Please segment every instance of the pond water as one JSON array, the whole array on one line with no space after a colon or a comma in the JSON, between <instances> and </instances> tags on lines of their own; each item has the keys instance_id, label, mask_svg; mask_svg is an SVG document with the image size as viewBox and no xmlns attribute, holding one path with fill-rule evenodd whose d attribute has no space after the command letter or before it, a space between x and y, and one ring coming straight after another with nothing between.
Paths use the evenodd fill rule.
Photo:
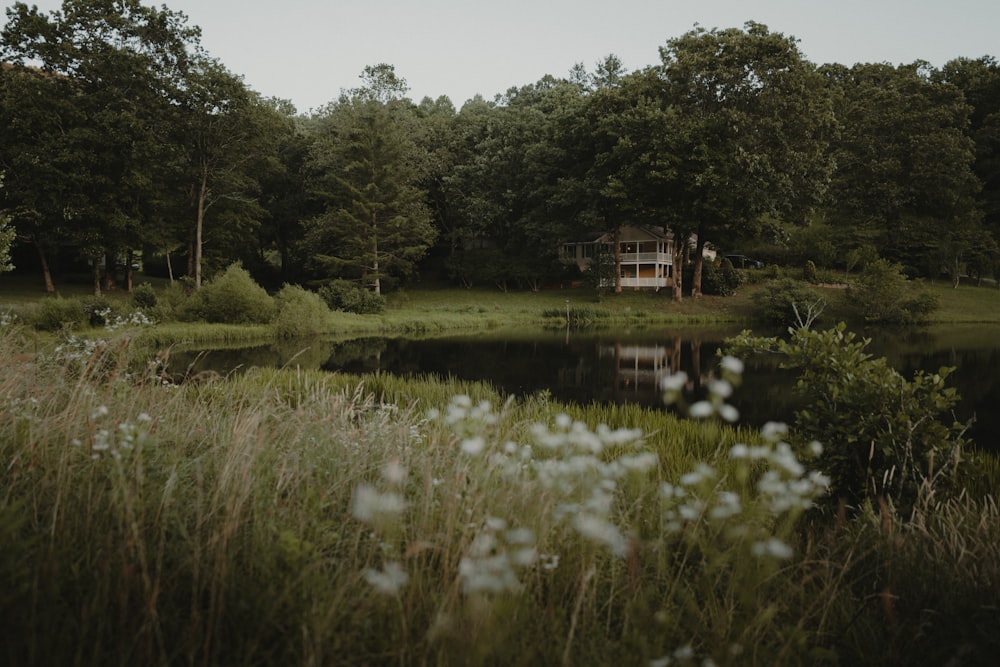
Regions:
<instances>
[{"instance_id":1,"label":"pond water","mask_svg":"<svg viewBox=\"0 0 1000 667\"><path fill-rule=\"evenodd\" d=\"M718 351L725 338L739 333L738 329L650 328L630 331L567 332L563 331L489 332L423 339L375 337L341 340L295 341L249 348L175 351L171 359L172 369L214 370L223 374L253 366L290 366L353 373L387 372L400 375L433 375L487 381L506 393L523 395L544 391L563 402L635 402L650 406L662 406L659 379L681 369L693 380L695 399L718 368ZM916 369L936 371L943 366L958 367L950 380L963 397L954 416L963 422L976 415L976 422L968 434L981 448L1000 452L1000 326L950 326L899 332L873 332L870 353L885 357L903 375L910 378ZM749 360L741 387L730 401L741 411L741 422L757 426L769 420L789 420L794 409L793 373L775 368L773 362Z\"/></svg>"}]
</instances>

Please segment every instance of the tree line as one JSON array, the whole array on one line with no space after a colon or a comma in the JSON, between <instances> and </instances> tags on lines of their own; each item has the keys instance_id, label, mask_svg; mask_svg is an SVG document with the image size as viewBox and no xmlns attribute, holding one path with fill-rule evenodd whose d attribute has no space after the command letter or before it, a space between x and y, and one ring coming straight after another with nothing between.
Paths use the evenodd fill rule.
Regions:
<instances>
[{"instance_id":1,"label":"tree line","mask_svg":"<svg viewBox=\"0 0 1000 667\"><path fill-rule=\"evenodd\" d=\"M32 247L49 291L55 291L52 258L81 257L91 269L96 293L130 281L133 263L201 285L202 279L239 260L263 285L310 284L348 278L379 292L404 284L423 272L444 275L458 283L536 288L579 276L559 258L559 246L634 225L664 226L697 245L676 244L675 266L694 264L692 285L674 284L674 296L700 293L704 245L730 251L753 246L849 269L878 256L900 264L912 275L997 277L1000 267L1000 66L993 57L954 59L939 70L924 62L904 64L815 65L804 58L795 39L751 22L741 28L693 30L665 42L657 65L629 72L613 54L596 65L510 89L489 101L477 95L457 110L448 98L410 100L405 80L388 63L365 67L360 84L306 117L289 103L258 94L200 47L200 31L181 13L142 5L140 0L65 0L60 10L45 14L20 2L8 9L0 45L1 209L16 233L15 250Z\"/></svg>"}]
</instances>

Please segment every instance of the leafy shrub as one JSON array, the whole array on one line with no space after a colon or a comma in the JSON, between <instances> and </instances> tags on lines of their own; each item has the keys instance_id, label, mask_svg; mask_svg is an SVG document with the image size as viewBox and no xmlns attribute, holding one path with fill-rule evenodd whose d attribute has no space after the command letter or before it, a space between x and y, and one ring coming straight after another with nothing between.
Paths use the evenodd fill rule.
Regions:
<instances>
[{"instance_id":1,"label":"leafy shrub","mask_svg":"<svg viewBox=\"0 0 1000 667\"><path fill-rule=\"evenodd\" d=\"M206 284L191 297L184 309L184 314L190 319L202 320L207 322L236 324L267 323L271 321L275 312L274 300L265 290L256 283L240 263L234 263L221 274Z\"/></svg>"},{"instance_id":2,"label":"leafy shrub","mask_svg":"<svg viewBox=\"0 0 1000 667\"><path fill-rule=\"evenodd\" d=\"M805 266L803 273L803 280L812 284L815 284L819 283L817 265L811 260L807 260Z\"/></svg>"},{"instance_id":3,"label":"leafy shrub","mask_svg":"<svg viewBox=\"0 0 1000 667\"><path fill-rule=\"evenodd\" d=\"M157 306L157 296L156 291L150 283L146 282L133 288L132 295L132 302L135 307L145 310L151 310Z\"/></svg>"},{"instance_id":4,"label":"leafy shrub","mask_svg":"<svg viewBox=\"0 0 1000 667\"><path fill-rule=\"evenodd\" d=\"M318 334L327 330L330 322L330 311L325 302L320 296L297 285L285 285L275 296L277 312L271 326L278 338L288 338Z\"/></svg>"},{"instance_id":5,"label":"leafy shrub","mask_svg":"<svg viewBox=\"0 0 1000 667\"><path fill-rule=\"evenodd\" d=\"M907 280L900 266L884 259L878 259L866 265L855 284L848 289L846 296L848 303L866 322L880 324L898 324L903 325L916 323L926 320L928 315L938 307L936 297L925 289L923 285Z\"/></svg>"},{"instance_id":6,"label":"leafy shrub","mask_svg":"<svg viewBox=\"0 0 1000 667\"><path fill-rule=\"evenodd\" d=\"M82 302L78 299L67 299L58 296L43 299L38 303L38 307L25 318L36 328L43 331L57 331L63 329L70 329L87 324L89 316Z\"/></svg>"},{"instance_id":7,"label":"leafy shrub","mask_svg":"<svg viewBox=\"0 0 1000 667\"><path fill-rule=\"evenodd\" d=\"M319 295L326 303L330 309L335 310L360 314L374 314L382 312L385 307L385 298L351 281L345 280L334 280L320 288Z\"/></svg>"},{"instance_id":8,"label":"leafy shrub","mask_svg":"<svg viewBox=\"0 0 1000 667\"><path fill-rule=\"evenodd\" d=\"M798 281L788 278L767 281L763 287L752 295L756 310L757 318L770 323L785 325L794 325L807 318L809 313L818 314L825 304L825 300Z\"/></svg>"},{"instance_id":9,"label":"leafy shrub","mask_svg":"<svg viewBox=\"0 0 1000 667\"><path fill-rule=\"evenodd\" d=\"M949 412L959 399L955 389L944 386L952 369L942 369L937 373L918 372L908 381L887 364L886 358L874 358L864 350L869 340L859 341L843 325L819 333L803 327L793 330L790 340L755 338L746 333L731 341L728 352L739 355L762 351L782 354L784 367L800 369L796 389L805 398L804 407L795 414L794 440L802 449L817 441L824 447L816 465L831 477L834 502L840 497L856 505L866 499L888 498L903 512L912 507L922 493L932 492L942 496L962 490L974 466L959 466L963 459L964 425L939 421L938 415Z\"/></svg>"},{"instance_id":10,"label":"leafy shrub","mask_svg":"<svg viewBox=\"0 0 1000 667\"><path fill-rule=\"evenodd\" d=\"M715 262L707 262L703 265L702 286L702 293L723 296L732 296L743 283L743 275L735 268L730 260L725 257Z\"/></svg>"},{"instance_id":11,"label":"leafy shrub","mask_svg":"<svg viewBox=\"0 0 1000 667\"><path fill-rule=\"evenodd\" d=\"M103 295L88 297L82 300L82 304L87 317L87 321L91 327L103 327L118 317L124 316L124 310L120 304Z\"/></svg>"}]
</instances>

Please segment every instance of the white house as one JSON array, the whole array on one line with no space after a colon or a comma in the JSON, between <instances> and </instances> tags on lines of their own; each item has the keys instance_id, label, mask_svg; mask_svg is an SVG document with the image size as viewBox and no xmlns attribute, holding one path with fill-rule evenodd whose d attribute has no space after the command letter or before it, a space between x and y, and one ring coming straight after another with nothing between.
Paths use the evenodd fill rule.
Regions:
<instances>
[{"instance_id":1,"label":"white house","mask_svg":"<svg viewBox=\"0 0 1000 667\"><path fill-rule=\"evenodd\" d=\"M661 227L623 226L618 236L620 247L620 274L622 287L634 289L651 288L656 290L673 285L674 268L673 263L674 240L671 232ZM565 244L561 250L564 261L575 262L581 271L586 270L599 253L614 254L614 233L605 233L590 241Z\"/></svg>"}]
</instances>

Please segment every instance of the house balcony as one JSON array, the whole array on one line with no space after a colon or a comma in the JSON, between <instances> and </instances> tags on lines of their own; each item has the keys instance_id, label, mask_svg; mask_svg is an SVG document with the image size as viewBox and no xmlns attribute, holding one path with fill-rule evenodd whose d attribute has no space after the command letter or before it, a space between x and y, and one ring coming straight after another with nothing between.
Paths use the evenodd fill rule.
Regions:
<instances>
[{"instance_id":1,"label":"house balcony","mask_svg":"<svg viewBox=\"0 0 1000 667\"><path fill-rule=\"evenodd\" d=\"M642 252L638 253L621 253L621 263L653 263L663 265L672 265L672 257L670 253L650 252Z\"/></svg>"}]
</instances>

